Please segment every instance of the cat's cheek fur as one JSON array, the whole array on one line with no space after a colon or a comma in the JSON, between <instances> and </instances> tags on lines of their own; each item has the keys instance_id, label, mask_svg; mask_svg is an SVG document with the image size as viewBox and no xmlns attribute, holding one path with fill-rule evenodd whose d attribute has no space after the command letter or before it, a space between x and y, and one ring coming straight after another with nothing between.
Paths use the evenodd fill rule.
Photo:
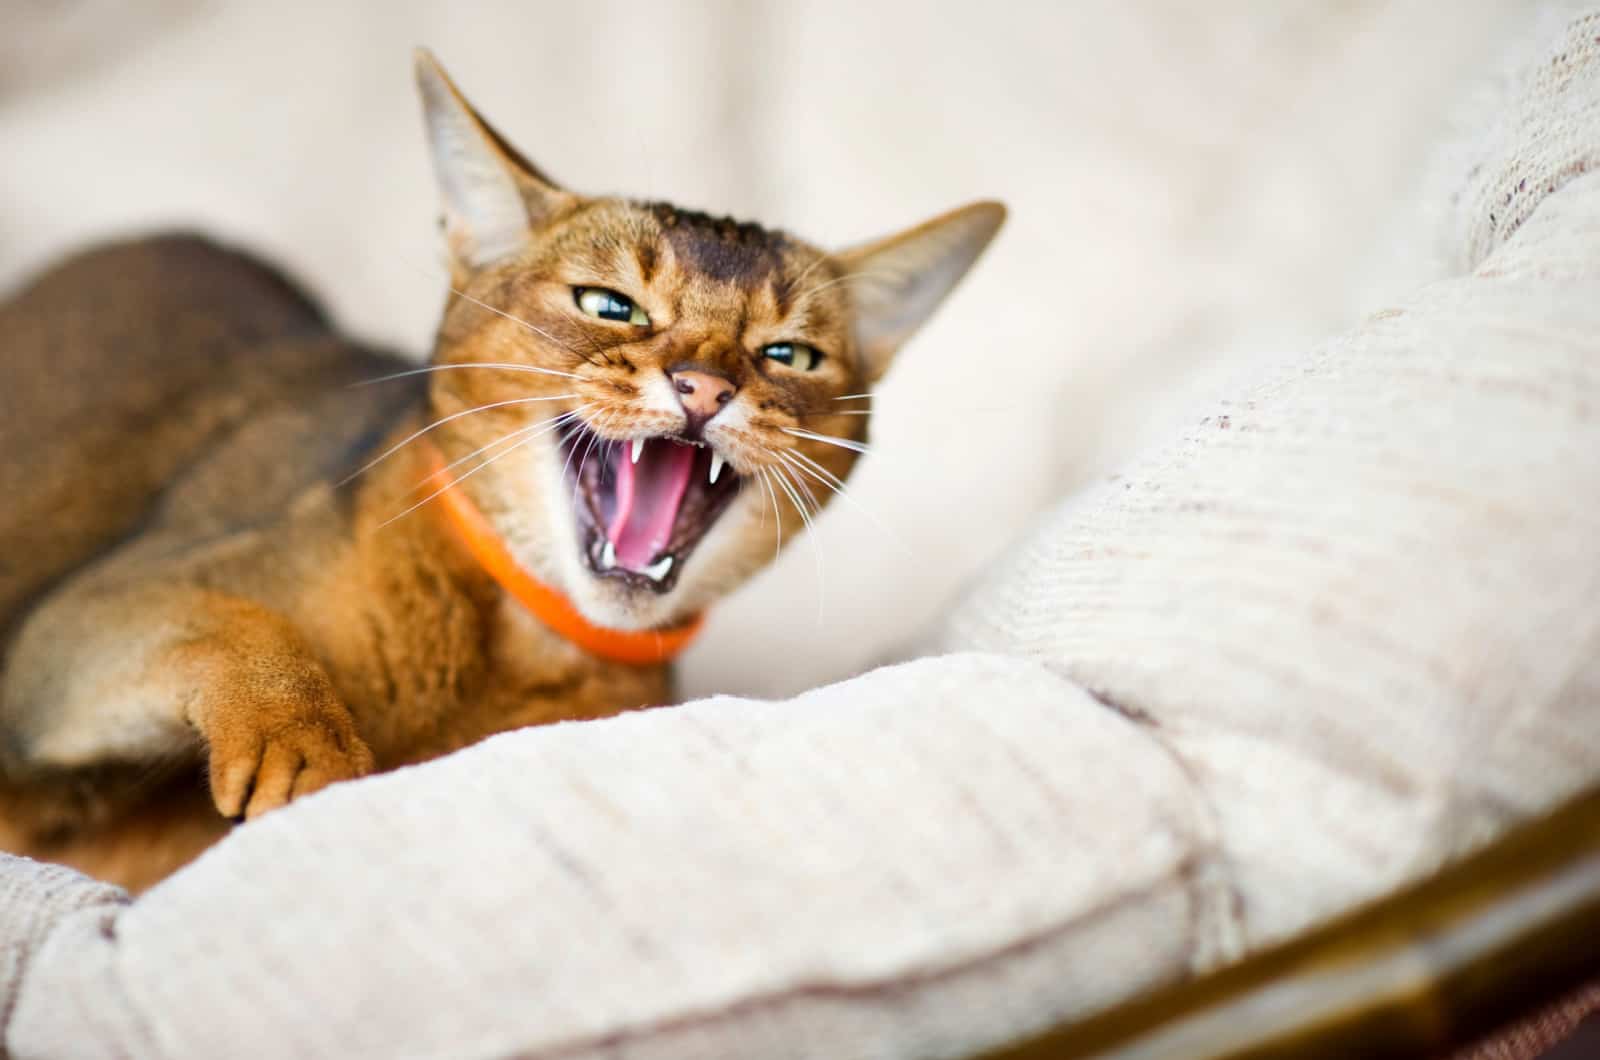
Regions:
<instances>
[{"instance_id":1,"label":"cat's cheek fur","mask_svg":"<svg viewBox=\"0 0 1600 1060\"><path fill-rule=\"evenodd\" d=\"M551 436L528 443L497 464L488 492L499 500L499 507L492 512L491 519L512 554L524 568L545 583L565 589L574 583L582 568L575 523L571 515L570 487L565 484L561 471L561 455Z\"/></svg>"}]
</instances>

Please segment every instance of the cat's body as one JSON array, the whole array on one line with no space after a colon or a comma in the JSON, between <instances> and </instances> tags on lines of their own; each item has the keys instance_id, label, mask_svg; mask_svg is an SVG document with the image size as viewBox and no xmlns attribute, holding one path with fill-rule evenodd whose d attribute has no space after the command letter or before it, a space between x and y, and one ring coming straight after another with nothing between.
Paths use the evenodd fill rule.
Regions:
<instances>
[{"instance_id":1,"label":"cat's body","mask_svg":"<svg viewBox=\"0 0 1600 1060\"><path fill-rule=\"evenodd\" d=\"M667 661L619 661L559 633L481 560L434 491L452 487L520 567L559 592L588 621L620 631L676 629L761 565L850 471L867 418L855 399L994 233L999 209L979 206L850 256L827 255L785 235L657 205L578 197L556 188L492 134L426 59L419 68L445 200L454 281L430 372L356 387L407 365L339 337L307 298L262 264L194 238L168 236L95 251L55 269L0 309L5 411L0 423L0 624L6 655L0 679L0 848L61 860L136 887L155 881L225 832L229 818L254 815L333 782L443 754L501 730L670 702ZM879 311L851 274L892 278ZM894 275L916 250L933 280Z\"/></svg>"},{"instance_id":2,"label":"cat's body","mask_svg":"<svg viewBox=\"0 0 1600 1060\"><path fill-rule=\"evenodd\" d=\"M265 630L260 644L248 644L249 602L283 618L314 655L381 769L435 756L516 724L601 715L669 699L666 666L609 666L576 649L500 598L491 581L443 540L449 533L427 507L384 528L375 547L358 545L358 524L376 525L406 507L407 487L428 473L399 453L364 485L337 486L387 438L421 423L425 389L412 379L354 389L350 385L410 366L337 337L309 302L258 263L198 239L169 236L93 251L50 272L0 310L9 363L40 370L10 375L0 427L0 476L12 501L0 515L0 627L7 630L6 788L0 789L0 848L61 860L139 886L169 871L226 828L209 797L194 800L205 750L165 711L119 710L119 702L152 693L177 703L182 693L150 685L152 660L220 627L271 680L293 680L299 654ZM260 693L244 669L215 681L218 689Z\"/></svg>"}]
</instances>

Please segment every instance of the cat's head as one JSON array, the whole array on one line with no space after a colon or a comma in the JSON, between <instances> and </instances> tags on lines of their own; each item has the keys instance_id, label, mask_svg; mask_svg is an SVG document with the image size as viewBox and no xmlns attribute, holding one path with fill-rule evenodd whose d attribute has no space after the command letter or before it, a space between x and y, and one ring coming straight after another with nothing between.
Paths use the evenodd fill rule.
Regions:
<instances>
[{"instance_id":1,"label":"cat's head","mask_svg":"<svg viewBox=\"0 0 1600 1060\"><path fill-rule=\"evenodd\" d=\"M706 607L768 562L841 487L864 445L869 417L866 396L902 344L958 281L1000 227L1005 211L998 203L972 204L885 239L843 251L825 251L788 234L658 203L584 196L560 188L518 153L474 111L428 54L418 53L417 71L443 207L452 283L433 359L431 399L435 419L451 417L433 433L459 481L522 565L566 594L592 621L621 629L667 626Z\"/></svg>"}]
</instances>

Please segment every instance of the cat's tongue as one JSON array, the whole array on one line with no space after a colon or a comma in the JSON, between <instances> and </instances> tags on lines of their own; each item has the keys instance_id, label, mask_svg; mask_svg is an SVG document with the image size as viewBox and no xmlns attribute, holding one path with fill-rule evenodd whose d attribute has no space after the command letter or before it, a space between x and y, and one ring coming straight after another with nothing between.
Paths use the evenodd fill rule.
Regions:
<instances>
[{"instance_id":1,"label":"cat's tongue","mask_svg":"<svg viewBox=\"0 0 1600 1060\"><path fill-rule=\"evenodd\" d=\"M619 447L616 481L616 509L607 531L619 565L634 570L645 568L668 543L691 474L695 451L692 447L661 440L646 441L637 463L631 461L628 444Z\"/></svg>"}]
</instances>

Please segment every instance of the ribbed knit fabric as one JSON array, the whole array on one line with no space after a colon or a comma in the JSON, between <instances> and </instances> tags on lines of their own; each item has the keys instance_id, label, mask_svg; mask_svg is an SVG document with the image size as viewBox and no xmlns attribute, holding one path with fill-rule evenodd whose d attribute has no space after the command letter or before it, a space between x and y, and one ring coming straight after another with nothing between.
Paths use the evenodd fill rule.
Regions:
<instances>
[{"instance_id":1,"label":"ribbed knit fabric","mask_svg":"<svg viewBox=\"0 0 1600 1060\"><path fill-rule=\"evenodd\" d=\"M4 1042L15 1057L956 1057L1206 969L1415 878L1600 776L1600 172L1588 167L1600 145L1600 28L1586 18L1510 86L1457 195L1463 274L1397 300L1353 331L1312 351L1288 353L1178 427L1164 447L1056 511L948 617L934 641L939 654L775 703L730 699L503 735L442 761L330 789L248 825L139 901L15 858L0 864Z\"/></svg>"}]
</instances>

